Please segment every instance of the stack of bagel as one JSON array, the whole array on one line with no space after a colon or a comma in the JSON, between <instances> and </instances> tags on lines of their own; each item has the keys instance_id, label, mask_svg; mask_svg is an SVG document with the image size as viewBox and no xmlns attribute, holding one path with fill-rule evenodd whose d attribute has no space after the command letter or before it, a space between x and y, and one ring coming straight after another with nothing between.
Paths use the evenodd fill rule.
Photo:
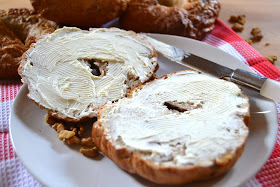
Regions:
<instances>
[{"instance_id":1,"label":"stack of bagel","mask_svg":"<svg viewBox=\"0 0 280 187\"><path fill-rule=\"evenodd\" d=\"M91 27L100 27L104 24L119 17L119 26L123 29L128 30L132 30L136 32L146 32L178 35L200 40L213 29L215 21L218 16L220 8L220 3L216 0L123 0L98 0L92 1L84 0L80 1L72 0L51 0L47 1L43 0L31 0L34 10L20 9L12 9L8 11L0 11L0 42L1 46L0 51L0 79L18 79L19 77L17 70L21 56L29 47L31 43L33 43L39 38L45 34L51 33L59 27L66 26L72 26L87 29Z\"/></svg>"},{"instance_id":2,"label":"stack of bagel","mask_svg":"<svg viewBox=\"0 0 280 187\"><path fill-rule=\"evenodd\" d=\"M0 14L1 43L1 71L14 70L8 75L1 73L1 78L14 78L18 77L17 69L23 83L27 85L29 90L28 97L41 108L46 109L51 117L69 123L81 123L97 117L92 129L92 137L99 150L115 162L121 168L131 173L135 173L153 182L160 184L181 184L209 179L226 173L236 162L242 153L248 136L249 110L249 102L247 97L235 83L211 77L194 71L179 71L155 78L158 67L156 49L145 39L134 32L152 32L184 36L199 40L212 30L220 8L218 0L98 0L94 1L58 0L30 0L35 10L15 9ZM118 17L121 28L88 28L98 27ZM13 64L12 69L6 64Z\"/></svg>"}]
</instances>

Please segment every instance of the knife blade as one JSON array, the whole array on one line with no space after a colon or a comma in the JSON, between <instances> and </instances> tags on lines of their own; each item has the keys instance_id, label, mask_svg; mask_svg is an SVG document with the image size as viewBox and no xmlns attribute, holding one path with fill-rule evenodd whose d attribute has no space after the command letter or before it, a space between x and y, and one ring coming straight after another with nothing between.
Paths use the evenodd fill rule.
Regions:
<instances>
[{"instance_id":1,"label":"knife blade","mask_svg":"<svg viewBox=\"0 0 280 187\"><path fill-rule=\"evenodd\" d=\"M155 48L157 52L166 58L172 61L188 67L195 70L206 73L213 76L220 78L225 78L231 81L240 85L248 87L257 91L263 96L276 101L280 101L280 94L276 93L280 91L280 83L271 79L246 71L242 69L236 69L234 70L211 61L206 59L190 53L183 50L160 41L148 36L144 33L140 33L140 35L148 40Z\"/></svg>"}]
</instances>

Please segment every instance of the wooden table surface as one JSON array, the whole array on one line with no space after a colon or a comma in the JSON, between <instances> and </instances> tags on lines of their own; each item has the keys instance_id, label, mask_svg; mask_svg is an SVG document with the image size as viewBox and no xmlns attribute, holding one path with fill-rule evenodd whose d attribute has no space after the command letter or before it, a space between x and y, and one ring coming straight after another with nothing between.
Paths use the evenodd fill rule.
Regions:
<instances>
[{"instance_id":1,"label":"wooden table surface","mask_svg":"<svg viewBox=\"0 0 280 187\"><path fill-rule=\"evenodd\" d=\"M260 28L264 37L260 42L254 43L251 45L264 56L273 55L277 56L278 60L276 61L275 66L280 69L280 10L280 0L220 0L221 6L221 10L219 18L230 27L233 25L227 21L231 15L239 15L246 14L246 23L243 32L237 33L244 39L248 39L252 36L250 35L251 29L256 27ZM28 8L32 8L29 0L0 0L0 9L17 8L25 7ZM265 46L266 42L271 44L269 46Z\"/></svg>"},{"instance_id":2,"label":"wooden table surface","mask_svg":"<svg viewBox=\"0 0 280 187\"><path fill-rule=\"evenodd\" d=\"M275 66L280 69L280 12L280 0L219 0L221 4L221 10L219 18L221 20L229 26L233 26L228 21L231 15L242 15L242 14L246 15L246 23L243 32L238 33L242 38L246 40L251 37L250 31L251 33L252 28L258 27L262 31L263 39L259 42L251 44L257 51L264 56L273 55L277 56L278 60L276 61ZM271 44L269 46L265 46L266 42Z\"/></svg>"}]
</instances>

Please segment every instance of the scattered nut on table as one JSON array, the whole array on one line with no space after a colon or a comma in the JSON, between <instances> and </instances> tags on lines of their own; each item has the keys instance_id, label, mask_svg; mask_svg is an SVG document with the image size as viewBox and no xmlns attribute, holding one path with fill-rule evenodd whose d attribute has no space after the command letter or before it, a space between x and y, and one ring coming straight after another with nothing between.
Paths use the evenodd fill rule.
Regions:
<instances>
[{"instance_id":1,"label":"scattered nut on table","mask_svg":"<svg viewBox=\"0 0 280 187\"><path fill-rule=\"evenodd\" d=\"M260 40L264 37L263 36L260 29L258 28L253 28L251 32L252 36L253 35L250 39L254 42L255 42L262 41Z\"/></svg>"},{"instance_id":2,"label":"scattered nut on table","mask_svg":"<svg viewBox=\"0 0 280 187\"><path fill-rule=\"evenodd\" d=\"M244 30L244 26L239 23L236 22L235 24L234 22L234 26L233 24L232 29L236 32L242 32Z\"/></svg>"},{"instance_id":3,"label":"scattered nut on table","mask_svg":"<svg viewBox=\"0 0 280 187\"><path fill-rule=\"evenodd\" d=\"M244 40L250 45L252 45L253 42L250 38L249 40Z\"/></svg>"},{"instance_id":4,"label":"scattered nut on table","mask_svg":"<svg viewBox=\"0 0 280 187\"><path fill-rule=\"evenodd\" d=\"M244 26L246 22L245 18L247 17L244 15L240 15L236 16L232 15L229 20L229 22L233 23L232 29L236 32L242 32L244 30Z\"/></svg>"},{"instance_id":5,"label":"scattered nut on table","mask_svg":"<svg viewBox=\"0 0 280 187\"><path fill-rule=\"evenodd\" d=\"M273 64L275 64L275 63L277 60L277 56L273 55L269 55L271 56L266 56L266 59Z\"/></svg>"},{"instance_id":6,"label":"scattered nut on table","mask_svg":"<svg viewBox=\"0 0 280 187\"><path fill-rule=\"evenodd\" d=\"M229 22L233 23L237 23L236 22L242 25L245 25L246 22L245 17L246 19L246 15L240 15L236 16L232 15L229 20Z\"/></svg>"}]
</instances>

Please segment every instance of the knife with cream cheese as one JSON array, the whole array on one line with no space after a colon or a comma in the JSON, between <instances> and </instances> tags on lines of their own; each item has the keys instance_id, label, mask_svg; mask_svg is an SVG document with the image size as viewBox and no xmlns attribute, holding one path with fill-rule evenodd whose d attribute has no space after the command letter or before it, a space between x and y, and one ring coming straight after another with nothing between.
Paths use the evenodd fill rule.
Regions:
<instances>
[{"instance_id":1,"label":"knife with cream cheese","mask_svg":"<svg viewBox=\"0 0 280 187\"><path fill-rule=\"evenodd\" d=\"M277 93L280 91L280 83L271 79L240 69L236 69L234 70L211 61L206 59L190 53L150 37L146 33L142 33L138 35L140 35L148 40L155 48L157 52L168 59L172 61L188 67L211 75L220 78L227 78L231 81L238 84L246 86L250 88L259 92L263 96L276 101L280 101L280 94Z\"/></svg>"}]
</instances>

